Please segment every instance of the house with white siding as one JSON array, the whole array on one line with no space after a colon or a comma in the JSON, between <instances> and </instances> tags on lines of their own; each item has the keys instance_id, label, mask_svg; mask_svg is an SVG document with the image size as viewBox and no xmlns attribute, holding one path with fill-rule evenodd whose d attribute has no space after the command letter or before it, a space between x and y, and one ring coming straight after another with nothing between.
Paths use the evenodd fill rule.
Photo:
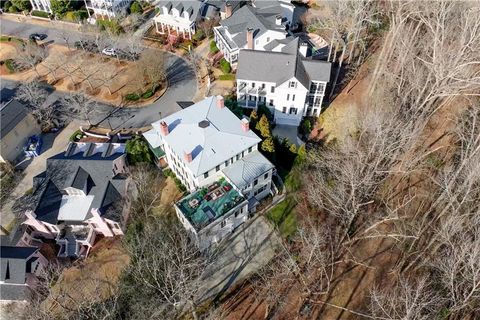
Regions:
<instances>
[{"instance_id":1,"label":"house with white siding","mask_svg":"<svg viewBox=\"0 0 480 320\"><path fill-rule=\"evenodd\" d=\"M239 51L243 49L258 50L264 51L271 50L273 41L284 41L287 36L286 26L292 21L294 6L288 1L279 0L277 1L254 1L249 5L243 6L227 18L221 21L219 26L214 28L214 37L217 47L223 54L225 59L235 68L237 64Z\"/></svg>"},{"instance_id":2,"label":"house with white siding","mask_svg":"<svg viewBox=\"0 0 480 320\"><path fill-rule=\"evenodd\" d=\"M153 153L160 154L177 177L191 192L174 205L179 219L200 247L205 249L230 234L254 212L260 200L271 194L274 165L259 152L258 145L262 140L249 128L249 119L239 119L225 106L223 96L207 98L189 107L160 120L152 124L152 129L143 134L153 150L161 149L163 151Z\"/></svg>"},{"instance_id":3,"label":"house with white siding","mask_svg":"<svg viewBox=\"0 0 480 320\"><path fill-rule=\"evenodd\" d=\"M90 18L94 19L89 21L93 22L97 19L105 19L109 20L120 16L121 15L126 13L132 1L133 0L84 0L86 8ZM93 17L91 14L92 11Z\"/></svg>"},{"instance_id":4,"label":"house with white siding","mask_svg":"<svg viewBox=\"0 0 480 320\"><path fill-rule=\"evenodd\" d=\"M52 13L50 0L30 0L31 5L34 11L41 11L49 13Z\"/></svg>"},{"instance_id":5,"label":"house with white siding","mask_svg":"<svg viewBox=\"0 0 480 320\"><path fill-rule=\"evenodd\" d=\"M241 50L238 61L238 70L236 75L237 91L237 100L240 106L248 108L256 108L260 105L265 105L272 111L276 123L288 125L298 126L303 116L319 116L322 106L326 87L330 79L331 63L304 57L305 45L300 43L299 39L295 38L287 44L283 44L273 51Z\"/></svg>"}]
</instances>

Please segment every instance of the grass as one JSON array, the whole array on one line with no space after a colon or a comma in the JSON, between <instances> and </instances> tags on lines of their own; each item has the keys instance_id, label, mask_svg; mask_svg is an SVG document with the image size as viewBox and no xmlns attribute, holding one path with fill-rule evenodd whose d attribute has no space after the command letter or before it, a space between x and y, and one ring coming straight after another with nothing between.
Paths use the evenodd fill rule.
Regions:
<instances>
[{"instance_id":1,"label":"grass","mask_svg":"<svg viewBox=\"0 0 480 320\"><path fill-rule=\"evenodd\" d=\"M296 232L297 228L297 219L295 211L296 203L295 199L291 196L287 196L285 200L278 204L276 206L269 210L266 216L278 229L283 238L287 238L291 236Z\"/></svg>"},{"instance_id":2,"label":"grass","mask_svg":"<svg viewBox=\"0 0 480 320\"><path fill-rule=\"evenodd\" d=\"M82 137L83 136L83 132L79 130L77 130L70 136L69 141L75 142L76 140L77 142L77 137L80 136Z\"/></svg>"},{"instance_id":3,"label":"grass","mask_svg":"<svg viewBox=\"0 0 480 320\"><path fill-rule=\"evenodd\" d=\"M219 80L235 80L235 74L224 74L219 76Z\"/></svg>"}]
</instances>

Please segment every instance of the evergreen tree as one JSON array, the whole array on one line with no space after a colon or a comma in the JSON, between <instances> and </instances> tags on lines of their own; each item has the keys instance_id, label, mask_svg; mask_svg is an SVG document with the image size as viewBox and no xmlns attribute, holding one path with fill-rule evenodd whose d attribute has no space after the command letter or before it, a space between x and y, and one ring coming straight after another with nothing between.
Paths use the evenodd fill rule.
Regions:
<instances>
[{"instance_id":1,"label":"evergreen tree","mask_svg":"<svg viewBox=\"0 0 480 320\"><path fill-rule=\"evenodd\" d=\"M71 1L69 0L52 0L50 1L51 5L51 9L53 13L55 16L60 18L64 16L71 8Z\"/></svg>"},{"instance_id":2,"label":"evergreen tree","mask_svg":"<svg viewBox=\"0 0 480 320\"><path fill-rule=\"evenodd\" d=\"M275 147L274 142L272 137L268 137L262 142L261 147L262 150L270 153L274 153L275 151Z\"/></svg>"},{"instance_id":3,"label":"evergreen tree","mask_svg":"<svg viewBox=\"0 0 480 320\"><path fill-rule=\"evenodd\" d=\"M259 121L257 124L255 128L259 131L261 136L264 138L271 138L270 124L266 116L264 115L263 114Z\"/></svg>"}]
</instances>

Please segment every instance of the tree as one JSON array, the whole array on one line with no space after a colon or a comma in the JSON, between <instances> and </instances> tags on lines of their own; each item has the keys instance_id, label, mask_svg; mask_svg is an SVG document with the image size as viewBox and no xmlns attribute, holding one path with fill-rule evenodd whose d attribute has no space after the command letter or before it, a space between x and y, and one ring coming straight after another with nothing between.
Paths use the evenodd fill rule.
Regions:
<instances>
[{"instance_id":1,"label":"tree","mask_svg":"<svg viewBox=\"0 0 480 320\"><path fill-rule=\"evenodd\" d=\"M51 9L53 13L56 17L61 18L71 9L71 0L50 0L50 3Z\"/></svg>"},{"instance_id":2,"label":"tree","mask_svg":"<svg viewBox=\"0 0 480 320\"><path fill-rule=\"evenodd\" d=\"M33 69L39 78L40 74L37 69L38 64L44 60L48 55L47 50L42 46L40 46L33 42L29 42L24 44L20 49L17 49L17 55L14 59L15 63L22 69Z\"/></svg>"},{"instance_id":3,"label":"tree","mask_svg":"<svg viewBox=\"0 0 480 320\"><path fill-rule=\"evenodd\" d=\"M229 63L226 59L222 58L220 61L220 68L224 74L226 74L230 73L231 69L231 67Z\"/></svg>"},{"instance_id":4,"label":"tree","mask_svg":"<svg viewBox=\"0 0 480 320\"><path fill-rule=\"evenodd\" d=\"M256 130L260 132L261 136L264 138L269 138L271 137L270 124L266 116L264 115L263 114L256 126Z\"/></svg>"},{"instance_id":5,"label":"tree","mask_svg":"<svg viewBox=\"0 0 480 320\"><path fill-rule=\"evenodd\" d=\"M29 1L19 0L10 0L11 3L17 8L22 11L26 11L31 9L31 4Z\"/></svg>"},{"instance_id":6,"label":"tree","mask_svg":"<svg viewBox=\"0 0 480 320\"><path fill-rule=\"evenodd\" d=\"M143 13L143 9L140 3L137 2L139 1L135 1L131 4L130 9L130 13L136 13L140 14Z\"/></svg>"},{"instance_id":7,"label":"tree","mask_svg":"<svg viewBox=\"0 0 480 320\"><path fill-rule=\"evenodd\" d=\"M67 94L63 97L61 102L64 108L64 112L72 117L77 118L81 120L85 120L90 126L92 125L91 121L91 117L97 112L98 106L97 102L90 97L86 94L82 92L77 92L73 93Z\"/></svg>"},{"instance_id":8,"label":"tree","mask_svg":"<svg viewBox=\"0 0 480 320\"><path fill-rule=\"evenodd\" d=\"M206 19L199 23L199 27L202 31L204 35L207 39L211 37L213 33L213 29L217 24L218 26L218 19Z\"/></svg>"},{"instance_id":9,"label":"tree","mask_svg":"<svg viewBox=\"0 0 480 320\"><path fill-rule=\"evenodd\" d=\"M142 163L153 163L153 158L147 142L141 137L138 136L134 138L127 141L126 148L129 163L133 164Z\"/></svg>"},{"instance_id":10,"label":"tree","mask_svg":"<svg viewBox=\"0 0 480 320\"><path fill-rule=\"evenodd\" d=\"M262 150L267 152L271 153L275 152L275 145L272 137L268 137L262 142L261 147Z\"/></svg>"},{"instance_id":11,"label":"tree","mask_svg":"<svg viewBox=\"0 0 480 320\"><path fill-rule=\"evenodd\" d=\"M162 189L162 187L165 179L160 170L149 163L138 163L132 168L131 173L133 189L129 194L132 199L132 204L130 218L133 219L146 219L154 213L154 209L159 207ZM127 143L127 149L129 146L128 141Z\"/></svg>"},{"instance_id":12,"label":"tree","mask_svg":"<svg viewBox=\"0 0 480 320\"><path fill-rule=\"evenodd\" d=\"M161 54L154 50L147 50L143 52L139 60L135 64L138 71L138 78L137 76L134 84L135 90L141 93L145 88L146 85L150 85L153 92L166 78L165 61L164 62L165 56Z\"/></svg>"},{"instance_id":13,"label":"tree","mask_svg":"<svg viewBox=\"0 0 480 320\"><path fill-rule=\"evenodd\" d=\"M16 94L16 98L21 101L26 103L27 107L31 110L32 114L35 118L40 124L43 130L46 130L54 126L54 121L56 118L55 111L55 107L51 104L47 104L46 102L49 95L48 91L37 81L32 81L25 83L21 84L17 90Z\"/></svg>"}]
</instances>

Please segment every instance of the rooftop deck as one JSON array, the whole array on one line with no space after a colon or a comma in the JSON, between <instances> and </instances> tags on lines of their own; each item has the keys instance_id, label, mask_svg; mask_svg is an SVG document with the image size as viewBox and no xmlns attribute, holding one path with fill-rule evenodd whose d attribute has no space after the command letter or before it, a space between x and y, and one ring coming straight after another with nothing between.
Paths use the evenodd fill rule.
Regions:
<instances>
[{"instance_id":1,"label":"rooftop deck","mask_svg":"<svg viewBox=\"0 0 480 320\"><path fill-rule=\"evenodd\" d=\"M231 184L227 182L224 178L222 178L209 186L201 189L191 194L180 200L177 204L177 206L192 225L197 231L200 230L228 212L246 200L242 195L233 188Z\"/></svg>"}]
</instances>

